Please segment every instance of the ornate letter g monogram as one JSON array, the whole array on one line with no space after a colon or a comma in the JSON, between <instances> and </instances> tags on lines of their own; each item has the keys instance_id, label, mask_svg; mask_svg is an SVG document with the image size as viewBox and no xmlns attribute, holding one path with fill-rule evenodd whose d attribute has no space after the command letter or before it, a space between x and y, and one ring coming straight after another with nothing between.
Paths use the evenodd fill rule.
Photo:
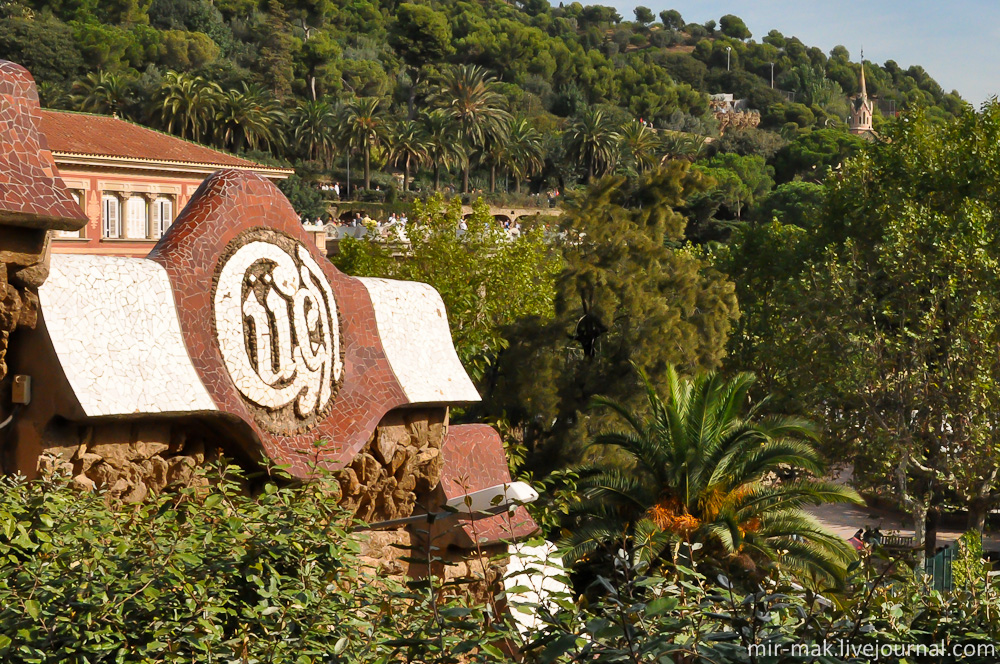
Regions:
<instances>
[{"instance_id":1,"label":"ornate letter g monogram","mask_svg":"<svg viewBox=\"0 0 1000 664\"><path fill-rule=\"evenodd\" d=\"M343 373L338 315L332 290L322 270L304 246L286 236L269 233L266 242L263 237L246 242L226 259L218 273L214 301L215 328L224 363L237 389L250 402L265 411L256 414L257 421L271 430L289 433L326 410Z\"/></svg>"}]
</instances>

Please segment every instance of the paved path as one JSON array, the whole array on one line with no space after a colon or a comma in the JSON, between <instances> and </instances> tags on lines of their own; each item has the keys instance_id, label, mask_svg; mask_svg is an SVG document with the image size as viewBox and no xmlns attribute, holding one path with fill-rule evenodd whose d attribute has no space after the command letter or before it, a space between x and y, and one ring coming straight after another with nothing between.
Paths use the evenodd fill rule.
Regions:
<instances>
[{"instance_id":1,"label":"paved path","mask_svg":"<svg viewBox=\"0 0 1000 664\"><path fill-rule=\"evenodd\" d=\"M909 517L900 512L871 507L864 507L845 504L826 504L805 509L826 527L847 540L858 530L866 527L879 528L885 534L894 534L904 536L913 536L914 532ZM954 519L945 519L945 523L939 526L937 533L937 543L939 547L956 541L964 532L964 518L956 514ZM983 544L986 551L1000 551L1000 533L988 532L984 534ZM847 484L851 478L850 468L841 469L834 481Z\"/></svg>"}]
</instances>

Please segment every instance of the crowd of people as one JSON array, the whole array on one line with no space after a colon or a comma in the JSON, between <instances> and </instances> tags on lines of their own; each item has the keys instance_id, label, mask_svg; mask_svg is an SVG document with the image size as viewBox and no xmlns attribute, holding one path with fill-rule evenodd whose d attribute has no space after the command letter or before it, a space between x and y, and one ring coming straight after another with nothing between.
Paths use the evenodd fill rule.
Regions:
<instances>
[{"instance_id":1,"label":"crowd of people","mask_svg":"<svg viewBox=\"0 0 1000 664\"><path fill-rule=\"evenodd\" d=\"M391 212L387 218L381 219L374 219L367 213L355 212L350 217L337 219L328 214L323 216L312 219L302 215L301 220L304 227L312 229L322 229L331 227L349 229L365 228L374 229L379 236L386 238L394 233L398 233L405 239L405 231L409 220L406 214ZM520 237L522 230L520 222L516 220L503 219L498 221L505 232L513 238ZM458 230L462 234L468 230L468 223L464 218L459 221Z\"/></svg>"}]
</instances>

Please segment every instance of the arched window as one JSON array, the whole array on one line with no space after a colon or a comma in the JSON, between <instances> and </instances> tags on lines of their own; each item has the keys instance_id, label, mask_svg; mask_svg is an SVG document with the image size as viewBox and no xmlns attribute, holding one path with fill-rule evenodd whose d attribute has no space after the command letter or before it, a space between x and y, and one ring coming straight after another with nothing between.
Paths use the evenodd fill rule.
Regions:
<instances>
[{"instance_id":1,"label":"arched window","mask_svg":"<svg viewBox=\"0 0 1000 664\"><path fill-rule=\"evenodd\" d=\"M127 223L126 236L129 238L146 239L148 236L148 222L146 201L144 197L137 195L133 195L127 199Z\"/></svg>"},{"instance_id":2,"label":"arched window","mask_svg":"<svg viewBox=\"0 0 1000 664\"><path fill-rule=\"evenodd\" d=\"M121 238L120 212L120 203L118 197L112 194L104 194L102 197L102 211L103 233L103 238Z\"/></svg>"},{"instance_id":3,"label":"arched window","mask_svg":"<svg viewBox=\"0 0 1000 664\"><path fill-rule=\"evenodd\" d=\"M158 238L162 236L173 221L173 205L170 199L161 197L156 199L153 204L153 237Z\"/></svg>"}]
</instances>

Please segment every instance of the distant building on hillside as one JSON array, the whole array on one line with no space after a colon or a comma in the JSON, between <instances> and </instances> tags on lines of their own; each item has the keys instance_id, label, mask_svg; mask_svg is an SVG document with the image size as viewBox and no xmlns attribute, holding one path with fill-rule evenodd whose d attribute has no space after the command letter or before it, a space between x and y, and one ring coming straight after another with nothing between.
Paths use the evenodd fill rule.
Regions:
<instances>
[{"instance_id":1,"label":"distant building on hillside","mask_svg":"<svg viewBox=\"0 0 1000 664\"><path fill-rule=\"evenodd\" d=\"M864 68L864 63L862 59L860 78L860 92L850 98L850 114L848 121L850 133L868 139L873 139L877 137L873 129L873 119L874 103L867 93Z\"/></svg>"},{"instance_id":2,"label":"distant building on hillside","mask_svg":"<svg viewBox=\"0 0 1000 664\"><path fill-rule=\"evenodd\" d=\"M710 108L720 127L721 132L731 129L753 128L758 126L760 122L760 115L758 111L750 108L747 99L735 99L733 94L725 93L709 95L709 102Z\"/></svg>"}]
</instances>

